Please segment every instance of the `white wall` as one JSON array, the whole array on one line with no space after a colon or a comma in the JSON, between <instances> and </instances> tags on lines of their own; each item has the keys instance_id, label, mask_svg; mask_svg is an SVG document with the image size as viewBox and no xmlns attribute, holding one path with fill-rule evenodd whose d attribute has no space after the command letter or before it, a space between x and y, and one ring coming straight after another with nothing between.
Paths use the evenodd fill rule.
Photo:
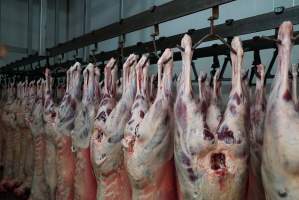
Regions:
<instances>
[{"instance_id":1,"label":"white wall","mask_svg":"<svg viewBox=\"0 0 299 200\"><path fill-rule=\"evenodd\" d=\"M0 42L8 45L22 48L26 49L28 46L27 42L28 30L28 0L1 0L0 2L1 16L0 20L1 26L1 31ZM47 20L46 35L46 47L51 47L55 45L55 0L48 0ZM37 51L39 47L39 39L40 17L40 0L32 0L33 5L32 8L32 46L33 50ZM66 0L56 0L59 6L58 13L59 11L59 23L58 42L66 41ZM23 53L9 52L8 57L0 61L0 67L6 64L21 58L27 56L27 53Z\"/></svg>"}]
</instances>

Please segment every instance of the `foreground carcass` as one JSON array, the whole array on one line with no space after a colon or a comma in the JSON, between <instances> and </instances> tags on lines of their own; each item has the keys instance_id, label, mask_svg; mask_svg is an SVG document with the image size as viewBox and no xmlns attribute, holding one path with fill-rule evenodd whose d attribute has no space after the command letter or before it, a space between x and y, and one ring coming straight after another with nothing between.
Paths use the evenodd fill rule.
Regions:
<instances>
[{"instance_id":1,"label":"foreground carcass","mask_svg":"<svg viewBox=\"0 0 299 200\"><path fill-rule=\"evenodd\" d=\"M111 58L105 67L104 78L104 89L102 89L102 98L100 103L98 107L96 118L94 124L94 128L92 136L90 142L90 152L93 168L93 170L97 180L97 199L100 199L101 193L101 167L98 163L99 150L103 135L103 129L104 131L106 121L116 104L116 95L115 90L116 84L114 76L115 76L115 70L111 68L113 68L115 64L116 60L113 58ZM100 87L100 84L97 85Z\"/></svg>"},{"instance_id":2,"label":"foreground carcass","mask_svg":"<svg viewBox=\"0 0 299 200\"><path fill-rule=\"evenodd\" d=\"M255 100L251 107L251 114L250 119L251 125L250 138L249 136L250 142L250 160L249 181L248 196L248 200L255 199L261 200L265 199L265 196L262 182L261 169L261 162L263 139L264 129L264 125L266 110L266 101L264 83L265 73L263 65L257 65L257 70L258 76L256 81Z\"/></svg>"},{"instance_id":3,"label":"foreground carcass","mask_svg":"<svg viewBox=\"0 0 299 200\"><path fill-rule=\"evenodd\" d=\"M191 83L191 63L193 51L191 38L186 34L182 40L182 46L185 52L182 52L183 68L178 90L178 95L175 106L175 114L177 129L175 136L175 161L178 178L179 194L180 199L184 199L235 200L245 199L245 195L247 180L247 163L248 155L247 128L248 124L247 119L247 100L242 89L241 74L241 68L243 57L243 49L239 38L233 38L232 45L237 54L231 53L232 65L232 88L230 93L228 105L223 118L214 133L205 125L204 113L201 112L206 110L197 105L192 92ZM201 105L202 98L199 103Z\"/></svg>"},{"instance_id":4,"label":"foreground carcass","mask_svg":"<svg viewBox=\"0 0 299 200\"><path fill-rule=\"evenodd\" d=\"M131 190L124 164L121 141L124 135L124 128L130 117L130 112L134 99L136 91L135 68L137 57L138 56L131 54L123 65L123 92L121 98L108 117L104 109L98 114L97 119L104 118L101 123L105 125L98 128L97 122L94 123L97 130L97 139L93 138L94 143L91 151L95 168L95 173L97 177L99 190L97 195L97 199L102 200L115 200L122 199L124 200L131 199ZM105 94L104 93L103 102L105 98Z\"/></svg>"},{"instance_id":5,"label":"foreground carcass","mask_svg":"<svg viewBox=\"0 0 299 200\"><path fill-rule=\"evenodd\" d=\"M19 147L18 146L18 151L19 157L15 159L18 165L19 166L16 166L15 170L17 170L17 175L15 180L16 184L16 188L14 190L15 194L19 196L26 195L28 195L24 193L29 190L28 189L29 185L26 182L27 177L25 169L26 163L26 152L28 148L29 145L27 139L31 134L31 130L30 129L27 125L26 118L26 106L28 105L29 101L29 95L28 82L26 79L26 81L18 84L19 96L18 94L19 102L18 110L16 113L16 119L19 132L19 136L17 139L20 141L16 143ZM26 188L24 188L24 184L27 184Z\"/></svg>"},{"instance_id":6,"label":"foreground carcass","mask_svg":"<svg viewBox=\"0 0 299 200\"><path fill-rule=\"evenodd\" d=\"M44 97L43 93L45 85L45 83L42 79L37 82L37 98L34 105L29 122L31 131L33 136L34 146L34 170L31 189L30 200L43 200L48 199L48 197L44 174L45 147L46 143L45 136L43 116L43 109Z\"/></svg>"},{"instance_id":7,"label":"foreground carcass","mask_svg":"<svg viewBox=\"0 0 299 200\"><path fill-rule=\"evenodd\" d=\"M6 135L5 130L5 125L2 119L2 115L4 114L4 109L7 98L7 92L6 83L4 83L4 84L0 86L1 87L1 91L0 108L1 106L0 113L0 128L1 126L0 133L0 176L1 179L3 174L4 164L5 144L6 140L5 135ZM1 83L1 78L0 81Z\"/></svg>"},{"instance_id":8,"label":"foreground carcass","mask_svg":"<svg viewBox=\"0 0 299 200\"><path fill-rule=\"evenodd\" d=\"M55 125L56 133L55 141L56 147L56 160L57 178L56 199L59 200L70 200L74 199L74 185L75 163L74 155L72 151L72 140L71 135L74 128L74 124L76 117L79 104L79 100L81 96L81 88L80 81L81 71L81 67L80 63L76 62L67 72L67 86L65 94L61 103L58 110L57 117Z\"/></svg>"},{"instance_id":9,"label":"foreground carcass","mask_svg":"<svg viewBox=\"0 0 299 200\"><path fill-rule=\"evenodd\" d=\"M58 108L55 104L53 99L52 86L52 77L51 77L49 69L46 69L45 72L46 83L45 88L45 95L44 110L43 117L45 122L44 127L45 132L46 144L44 164L45 180L49 197L50 200L55 200L55 196L57 184L56 159L56 152L55 139L56 135L55 128L55 121L57 117L57 114Z\"/></svg>"},{"instance_id":10,"label":"foreground carcass","mask_svg":"<svg viewBox=\"0 0 299 200\"><path fill-rule=\"evenodd\" d=\"M131 183L133 190L133 199L153 199L157 200L176 199L176 193L173 157L173 126L172 101L172 74L173 62L172 58L173 54L170 49L166 49L158 62L158 88L157 95L152 105L150 103L149 94L147 84L147 68L149 64L146 57L142 57L136 67L137 73L137 92L131 112L132 116L127 125L125 138L123 142L125 149L125 160L128 172L130 176ZM163 78L162 76L163 69Z\"/></svg>"},{"instance_id":11,"label":"foreground carcass","mask_svg":"<svg viewBox=\"0 0 299 200\"><path fill-rule=\"evenodd\" d=\"M97 84L95 76L100 74L95 74L95 66L92 64L88 64L86 68L83 72L84 81L83 86L83 93L82 102L78 106L78 113L75 120L75 124L74 129L72 132L72 139L73 147L75 155L75 165L74 194L74 200L92 200L96 199L96 181L95 177L93 173L92 166L90 158L90 147L89 149L91 135L92 135L95 113L96 115L95 92Z\"/></svg>"},{"instance_id":12,"label":"foreground carcass","mask_svg":"<svg viewBox=\"0 0 299 200\"><path fill-rule=\"evenodd\" d=\"M24 133L22 140L22 146L25 148L22 148L24 152L24 164L23 168L24 176L24 180L22 184L18 187L14 189L14 191L17 196L21 196L24 197L28 195L32 185L32 182L34 170L34 144L32 132L30 127L31 127L32 112L35 106L35 104L37 96L37 89L35 81L31 81L28 85L26 83L24 102L24 113L23 115L25 120L25 124L26 128L24 130L25 135Z\"/></svg>"},{"instance_id":13,"label":"foreground carcass","mask_svg":"<svg viewBox=\"0 0 299 200\"><path fill-rule=\"evenodd\" d=\"M281 199L298 199L299 193L299 178L298 173L299 159L297 154L299 150L299 137L298 133L299 127L299 114L295 109L295 105L292 98L292 94L289 82L288 71L290 66L292 45L293 30L293 26L291 22L285 22L279 27L278 39L280 42L278 45L278 64L276 73L271 92L267 103L267 107L265 123L265 129L262 152L262 177L266 195L266 199L276 200Z\"/></svg>"}]
</instances>

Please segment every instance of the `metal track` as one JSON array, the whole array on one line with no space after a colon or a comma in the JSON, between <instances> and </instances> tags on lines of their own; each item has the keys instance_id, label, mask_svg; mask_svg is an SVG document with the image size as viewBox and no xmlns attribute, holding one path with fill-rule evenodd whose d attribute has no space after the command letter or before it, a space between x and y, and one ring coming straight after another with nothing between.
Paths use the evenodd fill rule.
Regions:
<instances>
[{"instance_id":1,"label":"metal track","mask_svg":"<svg viewBox=\"0 0 299 200\"><path fill-rule=\"evenodd\" d=\"M197 12L211 8L215 6L220 5L231 2L236 0L202 0L198 1L190 0L174 0L159 6L155 6L148 10L127 18L120 21L99 29L92 32L73 39L69 41L49 49L48 48L49 56L54 56L73 50L85 47L86 46L103 41L128 33L132 32L148 27L168 21L191 14Z\"/></svg>"},{"instance_id":2,"label":"metal track","mask_svg":"<svg viewBox=\"0 0 299 200\"><path fill-rule=\"evenodd\" d=\"M235 21L230 24L226 24L226 23L215 26L215 29L218 34L225 38L246 34L268 30L274 29L278 27L283 21L290 20L294 25L299 24L299 6L286 9L283 13L279 14L272 12L251 17ZM167 48L174 48L178 44L179 44L182 38L185 33L163 38L156 40L156 46L157 50L163 50ZM150 52L154 52L154 47L152 41L145 43L138 43L135 45L123 49L124 55L125 57L132 53L141 54ZM116 57L120 54L118 50L113 50L115 51L102 52L94 56L100 61L104 61L109 59L112 57ZM210 31L210 27L202 29L189 31L192 37L193 41L198 41ZM213 56L206 52L202 52L202 57ZM224 47L224 52L226 49Z\"/></svg>"}]
</instances>

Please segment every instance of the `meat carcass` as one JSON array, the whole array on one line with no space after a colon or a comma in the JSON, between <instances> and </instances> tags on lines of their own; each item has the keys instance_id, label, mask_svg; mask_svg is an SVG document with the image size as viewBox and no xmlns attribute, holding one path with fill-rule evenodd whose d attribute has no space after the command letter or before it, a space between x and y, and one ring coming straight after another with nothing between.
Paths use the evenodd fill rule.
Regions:
<instances>
[{"instance_id":1,"label":"meat carcass","mask_svg":"<svg viewBox=\"0 0 299 200\"><path fill-rule=\"evenodd\" d=\"M37 96L36 84L35 81L31 81L27 86L26 91L25 105L24 112L24 116L26 124L27 129L29 129L30 131L26 134L22 140L23 143L26 147L24 151L25 155L24 171L24 175L25 177L23 183L18 187L14 189L14 193L18 196L22 196L25 197L29 194L31 186L32 186L32 182L34 170L34 150L33 137L32 132L30 128L31 119Z\"/></svg>"},{"instance_id":2,"label":"meat carcass","mask_svg":"<svg viewBox=\"0 0 299 200\"><path fill-rule=\"evenodd\" d=\"M20 131L18 127L17 118L17 112L19 111L20 103L20 83L16 84L14 84L15 92L16 95L13 103L11 109L9 124L10 128L11 128L12 140L13 156L12 175L13 179L10 181L9 186L11 188L13 188L17 186L18 185L17 180L18 179L17 176L19 166L20 150Z\"/></svg>"},{"instance_id":3,"label":"meat carcass","mask_svg":"<svg viewBox=\"0 0 299 200\"><path fill-rule=\"evenodd\" d=\"M8 146L9 140L8 124L8 119L7 115L8 111L8 107L10 99L10 85L8 84L2 90L7 97L4 100L3 98L1 113L1 123L2 127L1 131L2 137L2 144L3 146L1 147L2 151L2 164L3 168L1 180L0 185L0 192L2 192L6 190L5 185L9 177L7 177L7 172L6 168L8 163L7 160L8 150L10 149L7 149L9 145Z\"/></svg>"},{"instance_id":4,"label":"meat carcass","mask_svg":"<svg viewBox=\"0 0 299 200\"><path fill-rule=\"evenodd\" d=\"M43 96L45 84L44 80L41 79L37 81L37 98L35 102L34 107L31 114L30 121L30 128L33 136L34 146L34 171L32 181L31 191L30 198L32 200L44 200L48 199L47 189L46 186L44 174L44 170L45 148L46 142L45 138L44 123L43 117L44 95Z\"/></svg>"},{"instance_id":5,"label":"meat carcass","mask_svg":"<svg viewBox=\"0 0 299 200\"><path fill-rule=\"evenodd\" d=\"M54 102L59 103L62 101L62 100L65 94L66 89L65 84L61 84L63 83L59 84L57 88L56 89L56 93L54 101L55 99L56 101Z\"/></svg>"},{"instance_id":6,"label":"meat carcass","mask_svg":"<svg viewBox=\"0 0 299 200\"><path fill-rule=\"evenodd\" d=\"M52 78L50 74L50 70L46 68L45 73L46 82L45 89L45 95L44 110L43 117L45 122L44 127L45 132L46 144L44 164L45 180L49 197L50 200L55 200L56 189L57 185L56 159L56 150L55 139L56 135L55 128L55 122L57 115L58 108L55 104L53 99L52 86Z\"/></svg>"},{"instance_id":7,"label":"meat carcass","mask_svg":"<svg viewBox=\"0 0 299 200\"><path fill-rule=\"evenodd\" d=\"M78 107L81 94L80 75L81 77L81 67L80 63L76 62L67 72L67 86L65 94L61 103L58 110L57 117L55 124L55 128L56 159L57 178L56 199L59 200L70 200L74 199L74 183L75 165L75 161L74 156L72 150L72 142L71 133L73 129Z\"/></svg>"},{"instance_id":8,"label":"meat carcass","mask_svg":"<svg viewBox=\"0 0 299 200\"><path fill-rule=\"evenodd\" d=\"M2 175L4 166L4 162L5 144L6 140L5 137L5 125L2 119L2 116L3 114L6 101L7 93L6 83L3 83L5 84L1 86L1 93L0 108L1 106L0 115L0 127L1 125L0 134L0 171L2 177ZM1 83L1 79L0 81Z\"/></svg>"},{"instance_id":9,"label":"meat carcass","mask_svg":"<svg viewBox=\"0 0 299 200\"><path fill-rule=\"evenodd\" d=\"M148 110L150 105L149 101L149 97L147 92L147 72L149 64L147 60L147 56L144 55L139 61L136 66L136 70L137 90L136 95L132 107L131 112L131 116L125 127L124 138L122 142L124 149L124 156L125 162L128 172L130 176L133 187L133 198L135 190L134 185L135 180L133 176L130 175L135 171L129 171L134 169L133 165L130 161L136 159L133 157L137 156L133 153L135 143L138 136L138 132L139 126Z\"/></svg>"},{"instance_id":10,"label":"meat carcass","mask_svg":"<svg viewBox=\"0 0 299 200\"><path fill-rule=\"evenodd\" d=\"M16 92L15 84L11 82L8 88L8 97L4 110L2 117L2 119L5 125L5 130L6 134L5 136L6 140L5 145L5 158L4 165L3 178L0 184L0 189L3 190L6 188L11 189L13 188L15 184L13 180L14 176L13 168L14 164L14 136L15 134L14 129L12 126L15 122L15 106L16 102L15 98Z\"/></svg>"},{"instance_id":11,"label":"meat carcass","mask_svg":"<svg viewBox=\"0 0 299 200\"><path fill-rule=\"evenodd\" d=\"M121 98L108 117L104 126L99 129L97 140L93 147L92 152L93 161L96 166L96 173L99 185L99 191L97 195L97 199L106 200L131 199L131 189L127 174L125 170L121 141L123 139L125 126L130 117L130 112L134 99L136 91L135 69L134 69L137 59L136 55L131 54L127 59L123 66L123 93ZM106 114L103 110L103 114L98 115L98 118L103 118L108 116Z\"/></svg>"},{"instance_id":12,"label":"meat carcass","mask_svg":"<svg viewBox=\"0 0 299 200\"><path fill-rule=\"evenodd\" d=\"M25 115L24 117L25 109L25 105L28 98L25 97L25 88L27 83L25 82L20 82L17 87L18 87L17 97L18 99L18 103L16 113L16 117L17 133L15 138L16 142L15 160L15 165L14 169L16 172L15 182L17 187L21 185L21 184L24 180L25 176L24 171L24 167L26 155L25 153L26 145L23 141L26 134L30 134L30 129L26 126Z\"/></svg>"},{"instance_id":13,"label":"meat carcass","mask_svg":"<svg viewBox=\"0 0 299 200\"><path fill-rule=\"evenodd\" d=\"M33 173L33 146L32 135L29 124L29 117L36 99L36 95L35 86L33 86L33 82L29 84L27 80L26 80L23 88L24 96L23 94L22 109L22 114L21 112L19 117L18 115L17 117L19 121L21 131L22 129L21 147L22 157L20 160L20 171L22 183L20 186L14 189L14 193L18 196L22 196L24 197L28 195L30 190ZM31 88L31 86L33 87L35 88Z\"/></svg>"},{"instance_id":14,"label":"meat carcass","mask_svg":"<svg viewBox=\"0 0 299 200\"><path fill-rule=\"evenodd\" d=\"M261 170L261 162L263 139L264 131L264 126L266 110L266 93L264 85L265 77L265 73L264 66L260 64L256 66L258 75L259 75L256 80L255 100L251 106L251 117L250 115L251 128L249 140L250 142L250 162L249 177L248 196L247 200L254 199L262 200L266 198L265 197L262 181Z\"/></svg>"},{"instance_id":15,"label":"meat carcass","mask_svg":"<svg viewBox=\"0 0 299 200\"><path fill-rule=\"evenodd\" d=\"M133 191L133 199L155 199L157 200L176 199L175 174L173 159L173 130L174 124L172 110L172 74L173 62L172 58L173 54L170 49L166 49L162 55L158 62L158 88L157 95L152 105L150 103L147 82L147 68L149 63L144 55L137 65L136 69L137 73L137 92L131 112L132 116L127 124L125 137L123 141L126 166L129 174ZM163 69L163 78L162 76Z\"/></svg>"},{"instance_id":16,"label":"meat carcass","mask_svg":"<svg viewBox=\"0 0 299 200\"><path fill-rule=\"evenodd\" d=\"M15 165L14 169L16 172L15 183L16 181L16 187L20 186L23 181L24 181L25 177L24 168L25 164L26 152L26 147L25 138L27 134L31 134L30 128L26 126L25 115L24 116L25 110L25 105L27 104L28 98L28 93L26 96L27 81L23 82L18 83L18 104L16 112L17 137L15 137L17 148L16 146L15 157Z\"/></svg>"},{"instance_id":17,"label":"meat carcass","mask_svg":"<svg viewBox=\"0 0 299 200\"><path fill-rule=\"evenodd\" d=\"M247 100L242 89L241 76L241 68L243 56L243 51L241 42L239 38L235 37L232 42L232 47L236 50L237 54L231 53L232 63L232 88L230 94L228 105L223 118L213 134L205 125L203 109L198 106L193 95L191 85L191 62L193 54L191 36L185 35L181 44L184 49L182 53L183 69L179 83L178 94L175 105L175 114L177 129L175 136L175 161L178 178L179 194L179 199L208 199L239 200L245 198L247 179L247 170L248 146L246 129L247 125ZM200 98L200 105L202 100Z\"/></svg>"},{"instance_id":18,"label":"meat carcass","mask_svg":"<svg viewBox=\"0 0 299 200\"><path fill-rule=\"evenodd\" d=\"M299 159L297 153L299 150L299 136L297 133L299 129L299 115L295 108L291 90L289 83L288 71L290 66L292 45L293 30L293 26L291 22L287 21L282 23L279 29L278 36L278 40L280 40L280 44L278 44L278 64L275 77L267 104L267 109L266 113L264 137L262 151L262 175L263 183L266 195L266 199L276 200L277 199L298 199L299 193L299 178L298 173Z\"/></svg>"},{"instance_id":19,"label":"meat carcass","mask_svg":"<svg viewBox=\"0 0 299 200\"><path fill-rule=\"evenodd\" d=\"M116 94L114 89L116 86L115 78L112 77L115 76L115 70L111 68L113 68L115 64L116 60L113 58L111 58L105 67L104 76L104 88L100 91L102 91L102 98L100 103L98 106L96 118L94 124L94 128L92 136L90 142L90 154L93 166L93 170L97 180L97 199L100 199L100 196L105 194L101 194L101 167L97 161L99 160L101 144L104 133L103 132L105 125L107 119L114 108L116 104ZM100 84L97 85L100 87Z\"/></svg>"},{"instance_id":20,"label":"meat carcass","mask_svg":"<svg viewBox=\"0 0 299 200\"><path fill-rule=\"evenodd\" d=\"M90 63L83 72L84 81L83 86L83 92L82 103L78 104L77 116L76 116L74 129L72 132L72 143L75 155L75 165L74 194L74 200L92 200L96 199L96 181L95 177L93 173L92 166L90 158L90 140L93 129L94 119L96 112L96 107L94 99L95 95L95 87L98 82L95 82L95 66Z\"/></svg>"}]
</instances>

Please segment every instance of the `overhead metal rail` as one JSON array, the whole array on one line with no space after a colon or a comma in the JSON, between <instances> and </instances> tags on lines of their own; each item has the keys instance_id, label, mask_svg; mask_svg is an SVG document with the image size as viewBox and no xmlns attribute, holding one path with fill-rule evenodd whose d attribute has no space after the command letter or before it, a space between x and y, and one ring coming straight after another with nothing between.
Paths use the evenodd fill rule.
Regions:
<instances>
[{"instance_id":1,"label":"overhead metal rail","mask_svg":"<svg viewBox=\"0 0 299 200\"><path fill-rule=\"evenodd\" d=\"M0 71L1 73L9 70L13 70L19 67L33 64L33 63L41 61L47 59L47 57L45 56L39 56L38 53L34 53L36 54L29 55L28 57L25 57L19 60L17 60L1 68L0 67Z\"/></svg>"},{"instance_id":2,"label":"overhead metal rail","mask_svg":"<svg viewBox=\"0 0 299 200\"><path fill-rule=\"evenodd\" d=\"M178 18L184 16L220 5L231 2L236 0L200 0L202 1L186 0L183 1L179 0L173 0L168 3L158 6L154 6L148 10L127 18L121 20L121 21L96 30L73 39L62 44L58 44L58 45L52 48L47 49L49 56L51 57L68 52L69 51L74 50L112 38L120 36L126 33L132 32L138 30L164 22ZM34 53L36 60L32 59L33 55L28 56L7 65L1 67L0 71L12 70L16 67L23 66L28 63L27 60L32 62L38 62L41 58L36 57Z\"/></svg>"},{"instance_id":3,"label":"overhead metal rail","mask_svg":"<svg viewBox=\"0 0 299 200\"><path fill-rule=\"evenodd\" d=\"M226 45L221 44L221 45L216 44L211 46L199 48L195 50L193 54L193 58L194 60L199 58L217 56L225 55L229 55L230 52ZM274 49L278 45L274 42L269 40L265 40L260 37L252 37L254 38L242 41L243 45L244 52L247 52L257 50ZM52 70L56 70L60 72L57 76L63 76L65 72L74 61L70 60L67 61L62 63L57 63L53 65L47 66ZM8 71L5 73L13 75L17 75L36 76L36 72L41 73L43 72L43 68L38 69L26 71L27 72ZM173 60L176 61L180 61L181 59L181 53L179 52L175 52L173 56ZM151 63L154 64L157 62L157 58L153 57L152 56ZM299 40L298 40L293 44L297 45L299 44ZM273 35L272 36L268 36L273 39L277 36ZM298 36L299 32L299 31L293 33ZM229 81L228 78L227 81Z\"/></svg>"},{"instance_id":4,"label":"overhead metal rail","mask_svg":"<svg viewBox=\"0 0 299 200\"><path fill-rule=\"evenodd\" d=\"M49 56L54 56L74 50L79 49L92 44L100 42L120 36L120 35L129 33L162 23L168 21L172 20L204 10L220 5L234 1L236 0L202 0L198 1L190 0L174 0L159 6L154 6L148 10L124 19L121 19L120 21L107 26L96 30L78 37L71 40L48 49Z\"/></svg>"},{"instance_id":5,"label":"overhead metal rail","mask_svg":"<svg viewBox=\"0 0 299 200\"><path fill-rule=\"evenodd\" d=\"M272 12L234 21L235 20L228 20L223 24L215 26L216 32L223 37L228 38L238 35L242 35L267 30L276 29L283 21L290 20L294 25L299 24L299 5L294 7L285 9L281 7L280 11ZM139 42L135 45L128 47L122 48L123 56L125 57L132 53L140 54L158 51L162 51L166 48L172 48L179 44L182 37L183 37L184 33L168 37L161 37L154 41L154 46L152 41L144 43ZM204 57L208 57L216 55L225 55L229 54L229 49L223 45L211 45L213 46L196 49L194 53L194 59ZM272 41L268 41L263 39L258 39L256 38L251 40L247 40L243 42L245 51L250 51L256 49L264 49L275 48L276 44ZM120 49L112 51L104 52L94 55L97 61L100 61L104 62L112 57L119 57L120 53ZM192 37L194 42L198 40L210 31L210 27L197 30L189 30L188 32ZM8 68L4 67L6 73L12 74L15 72L12 67L18 67L18 64L15 63ZM175 53L174 60L180 60L180 53ZM48 65L55 70L55 66L59 66L60 64ZM156 62L155 58L150 61ZM2 74L4 70L0 69ZM64 62L68 64L70 61ZM295 43L298 44L298 39ZM19 62L20 66L22 66Z\"/></svg>"},{"instance_id":6,"label":"overhead metal rail","mask_svg":"<svg viewBox=\"0 0 299 200\"><path fill-rule=\"evenodd\" d=\"M299 5L291 8L285 9L283 13L278 13L272 12L255 16L242 19L234 21L235 20L227 20L225 24L216 25L215 28L218 34L225 38L241 35L264 31L274 29L278 27L283 21L290 20L294 25L299 24ZM179 44L182 38L185 33L180 34L168 37L162 37L155 41L157 50L163 50L167 48L174 48L178 44ZM123 51L125 57L132 53L141 54L154 51L154 46L152 41L144 43L139 42L135 45L128 47L124 48ZM210 31L210 27L197 30L192 29L187 32L191 35L193 41L198 41ZM102 52L95 55L96 59L99 61L104 61L110 59L111 57L115 57L119 55L119 51L117 50L106 52Z\"/></svg>"}]
</instances>

